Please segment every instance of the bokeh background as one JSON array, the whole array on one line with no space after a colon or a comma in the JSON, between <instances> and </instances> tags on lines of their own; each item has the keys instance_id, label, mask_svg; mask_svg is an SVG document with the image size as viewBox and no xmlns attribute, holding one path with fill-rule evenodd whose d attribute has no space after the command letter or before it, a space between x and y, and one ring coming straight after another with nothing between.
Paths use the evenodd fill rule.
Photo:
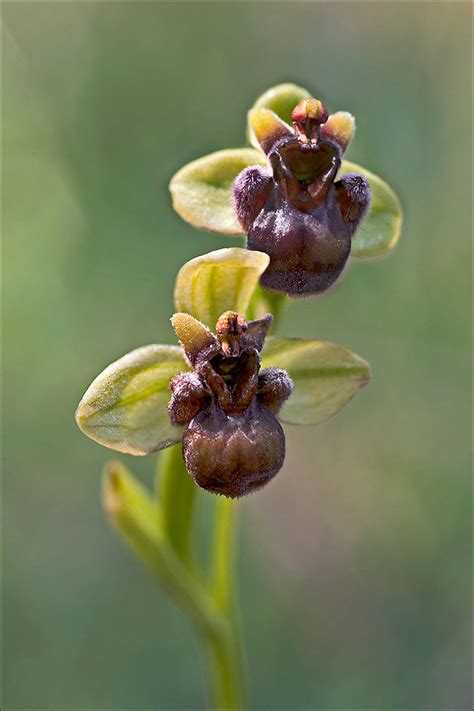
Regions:
<instances>
[{"instance_id":1,"label":"bokeh background","mask_svg":"<svg viewBox=\"0 0 474 711\"><path fill-rule=\"evenodd\" d=\"M470 549L469 305L470 301L470 3L4 3L4 60L3 64L6 390L5 399L3 630L3 709L196 709L205 707L204 665L190 622L147 575L104 520L99 501L100 471L110 453L85 438L74 425L74 410L87 385L106 364L140 344L174 341L169 324L174 276L185 260L240 240L195 231L173 213L166 185L174 172L189 160L217 149L243 144L245 112L259 93L277 82L294 81L310 88L333 109L348 109L357 116L358 134L348 156L389 180L399 194L406 214L401 244L389 259L353 263L337 287L323 298L294 302L280 332L334 340L365 356L373 365L374 381L335 419L317 428L287 429L288 455L284 470L268 488L242 502L239 566L243 629L248 652L249 706L255 709L470 709L471 568ZM155 458L123 458L144 481L151 484ZM201 495L201 515L206 526L206 494Z\"/></svg>"}]
</instances>

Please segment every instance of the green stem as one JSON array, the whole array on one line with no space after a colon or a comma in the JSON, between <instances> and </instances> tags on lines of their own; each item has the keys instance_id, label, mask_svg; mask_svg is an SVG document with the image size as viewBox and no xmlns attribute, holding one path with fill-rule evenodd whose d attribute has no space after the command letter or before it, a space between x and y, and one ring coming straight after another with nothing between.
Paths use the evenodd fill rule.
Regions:
<instances>
[{"instance_id":1,"label":"green stem","mask_svg":"<svg viewBox=\"0 0 474 711\"><path fill-rule=\"evenodd\" d=\"M216 503L216 516L213 543L212 574L212 584L213 598L225 617L228 629L227 635L213 641L209 648L212 676L213 700L217 709L241 709L243 702L243 666L238 617L235 594L235 527L238 503L221 496Z\"/></svg>"}]
</instances>

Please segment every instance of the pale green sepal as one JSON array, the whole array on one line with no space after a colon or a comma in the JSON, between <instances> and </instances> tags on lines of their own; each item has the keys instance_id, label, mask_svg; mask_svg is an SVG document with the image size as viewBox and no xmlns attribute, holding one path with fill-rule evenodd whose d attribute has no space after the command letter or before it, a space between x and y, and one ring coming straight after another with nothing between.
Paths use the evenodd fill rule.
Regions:
<instances>
[{"instance_id":1,"label":"pale green sepal","mask_svg":"<svg viewBox=\"0 0 474 711\"><path fill-rule=\"evenodd\" d=\"M261 275L269 265L269 258L267 254L257 251L251 251L239 248L229 248L214 251L191 260L184 265L179 272L176 280L174 296L176 309L191 314L208 326L214 328L217 320L224 311L232 310L245 316L251 298Z\"/></svg>"},{"instance_id":2,"label":"pale green sepal","mask_svg":"<svg viewBox=\"0 0 474 711\"><path fill-rule=\"evenodd\" d=\"M294 383L293 393L283 407L279 415L282 422L290 424L313 425L321 423L336 414L370 379L370 367L367 362L347 349L329 342L297 339L269 338L262 353L262 367L279 367L287 371Z\"/></svg>"},{"instance_id":3,"label":"pale green sepal","mask_svg":"<svg viewBox=\"0 0 474 711\"><path fill-rule=\"evenodd\" d=\"M304 88L292 83L282 83L269 89L257 98L252 108L266 108L271 110L277 114L282 120L291 125L291 112L302 99L310 98L311 94ZM260 150L260 146L250 126L248 124L247 133L249 142L256 148Z\"/></svg>"},{"instance_id":4,"label":"pale green sepal","mask_svg":"<svg viewBox=\"0 0 474 711\"><path fill-rule=\"evenodd\" d=\"M348 173L358 173L365 177L369 183L372 194L372 203L368 214L352 241L351 256L361 258L380 256L389 252L394 248L400 237L403 219L402 209L398 197L389 185L379 177L362 167L354 163L343 161L338 177L339 178Z\"/></svg>"},{"instance_id":5,"label":"pale green sepal","mask_svg":"<svg viewBox=\"0 0 474 711\"><path fill-rule=\"evenodd\" d=\"M186 165L175 174L170 183L170 188L174 209L185 221L198 228L228 234L242 234L242 228L237 220L232 202L231 191L232 184L237 175L245 168L255 165L267 166L267 161L261 152L251 148L238 148L218 151L198 159Z\"/></svg>"},{"instance_id":6,"label":"pale green sepal","mask_svg":"<svg viewBox=\"0 0 474 711\"><path fill-rule=\"evenodd\" d=\"M134 455L145 455L181 440L182 428L171 424L167 411L167 405L170 398L169 382L179 371L190 370L179 347L162 345L148 345L135 350L108 366L91 384L82 399L76 412L76 421L81 430L92 439L101 444L112 449Z\"/></svg>"}]
</instances>

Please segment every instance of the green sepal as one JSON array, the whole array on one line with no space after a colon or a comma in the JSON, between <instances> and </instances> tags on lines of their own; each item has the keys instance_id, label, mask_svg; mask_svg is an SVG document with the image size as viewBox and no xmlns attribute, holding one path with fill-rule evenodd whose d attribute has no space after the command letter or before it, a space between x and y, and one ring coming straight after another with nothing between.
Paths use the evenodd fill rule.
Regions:
<instances>
[{"instance_id":1,"label":"green sepal","mask_svg":"<svg viewBox=\"0 0 474 711\"><path fill-rule=\"evenodd\" d=\"M269 257L265 253L238 248L228 248L211 252L191 260L184 265L179 272L176 281L174 295L176 310L190 314L213 329L220 315L225 311L231 310L246 316L250 300L261 275L269 265Z\"/></svg>"},{"instance_id":2,"label":"green sepal","mask_svg":"<svg viewBox=\"0 0 474 711\"><path fill-rule=\"evenodd\" d=\"M211 154L189 164L176 174L170 185L174 207L180 216L195 227L228 234L242 234L242 229L237 220L232 202L231 189L233 181L240 171L252 165L266 165L266 161L262 153L253 149L232 149ZM403 216L399 199L391 187L379 177L361 166L344 160L338 177L354 172L363 175L368 180L372 193L372 202L368 215L354 237L352 245L351 256L361 258L380 256L391 251L398 242L402 228Z\"/></svg>"},{"instance_id":3,"label":"green sepal","mask_svg":"<svg viewBox=\"0 0 474 711\"><path fill-rule=\"evenodd\" d=\"M363 359L345 348L329 342L302 339L269 338L262 353L262 367L278 367L287 371L293 381L294 389L290 397L283 407L279 415L282 422L289 424L316 425L335 415L369 381L371 373L369 364Z\"/></svg>"},{"instance_id":4,"label":"green sepal","mask_svg":"<svg viewBox=\"0 0 474 711\"><path fill-rule=\"evenodd\" d=\"M185 221L198 228L226 234L242 234L242 229L236 217L231 197L232 183L239 173L247 167L257 165L266 166L267 162L261 152L251 148L238 148L218 151L200 158L186 165L175 174L170 183L170 188L174 209Z\"/></svg>"},{"instance_id":5,"label":"green sepal","mask_svg":"<svg viewBox=\"0 0 474 711\"><path fill-rule=\"evenodd\" d=\"M171 424L166 407L170 398L169 382L178 372L190 369L179 346L149 345L133 351L108 366L91 384L82 399L76 411L76 421L81 430L93 440L112 449L134 455L145 455L180 441L183 429Z\"/></svg>"},{"instance_id":6,"label":"green sepal","mask_svg":"<svg viewBox=\"0 0 474 711\"><path fill-rule=\"evenodd\" d=\"M372 202L367 216L353 238L351 252L351 257L362 258L380 256L389 252L394 248L400 237L403 219L401 204L397 196L390 186L379 177L359 165L344 160L337 178L339 178L348 173L358 173L365 177L369 183L372 194Z\"/></svg>"}]
</instances>

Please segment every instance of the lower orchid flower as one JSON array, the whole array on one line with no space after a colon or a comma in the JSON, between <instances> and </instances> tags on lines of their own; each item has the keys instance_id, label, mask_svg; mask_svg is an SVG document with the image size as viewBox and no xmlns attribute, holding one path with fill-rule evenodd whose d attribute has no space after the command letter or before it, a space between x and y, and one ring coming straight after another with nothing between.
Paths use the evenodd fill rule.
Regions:
<instances>
[{"instance_id":1,"label":"lower orchid flower","mask_svg":"<svg viewBox=\"0 0 474 711\"><path fill-rule=\"evenodd\" d=\"M177 275L174 304L179 311L170 319L181 346L151 345L139 348L113 363L94 380L77 407L76 419L83 432L104 446L134 455L149 454L181 441L186 468L198 485L210 492L236 498L262 487L282 468L285 455L285 436L280 422L292 424L317 424L329 418L345 405L370 378L369 364L349 350L324 341L266 337L272 321L271 315L247 321L243 314L254 307L253 297L260 277L270 262L265 253L234 248L213 252L188 262ZM206 325L217 321L215 334Z\"/></svg>"},{"instance_id":2,"label":"lower orchid flower","mask_svg":"<svg viewBox=\"0 0 474 711\"><path fill-rule=\"evenodd\" d=\"M282 468L285 454L285 436L276 416L285 400L291 395L293 384L285 370L278 368L266 368L260 371L260 352L272 320L271 316L249 322L236 312L226 312L217 320L216 335L188 314L174 314L172 324L194 371L180 373L169 383L173 394L168 406L171 422L187 426L183 434L183 453L187 468L197 484L209 491L235 498L262 487Z\"/></svg>"}]
</instances>

